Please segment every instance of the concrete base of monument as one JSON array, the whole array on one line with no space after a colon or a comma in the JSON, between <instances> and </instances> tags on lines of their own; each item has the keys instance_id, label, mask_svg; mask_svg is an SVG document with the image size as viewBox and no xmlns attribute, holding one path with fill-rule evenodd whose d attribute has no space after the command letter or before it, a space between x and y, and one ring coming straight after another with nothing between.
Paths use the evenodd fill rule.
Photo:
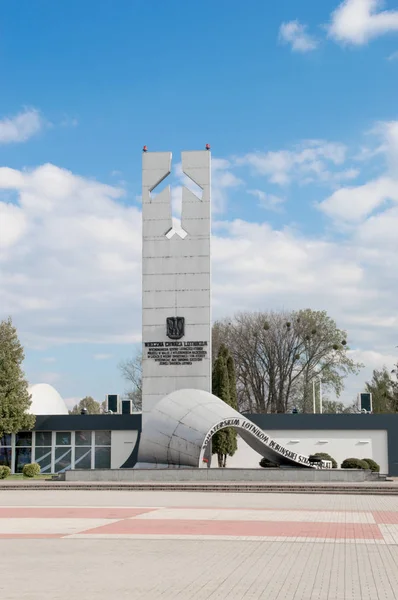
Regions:
<instances>
[{"instance_id":1,"label":"concrete base of monument","mask_svg":"<svg viewBox=\"0 0 398 600\"><path fill-rule=\"evenodd\" d=\"M373 481L379 480L378 474L363 470L324 469L320 470L287 468L265 469L261 468L253 469L230 469L226 468L218 469L176 468L135 469L95 470L73 470L65 472L65 480L72 482L155 482L163 483L168 482L240 482L244 483L271 482L296 482L341 483Z\"/></svg>"}]
</instances>

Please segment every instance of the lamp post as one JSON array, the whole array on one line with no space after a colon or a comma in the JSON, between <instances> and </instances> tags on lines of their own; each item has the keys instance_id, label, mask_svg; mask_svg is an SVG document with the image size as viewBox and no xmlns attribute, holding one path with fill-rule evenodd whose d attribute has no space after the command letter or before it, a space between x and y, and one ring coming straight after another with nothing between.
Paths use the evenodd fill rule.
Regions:
<instances>
[{"instance_id":1,"label":"lamp post","mask_svg":"<svg viewBox=\"0 0 398 600\"><path fill-rule=\"evenodd\" d=\"M313 379L313 412L315 415L316 411L316 396L315 383L315 379Z\"/></svg>"},{"instance_id":2,"label":"lamp post","mask_svg":"<svg viewBox=\"0 0 398 600\"><path fill-rule=\"evenodd\" d=\"M315 376L317 377L312 380L313 386L313 412L315 415L316 411L316 379L320 380L319 381L320 397L320 414L323 414L323 406L322 385L322 380L320 376Z\"/></svg>"},{"instance_id":3,"label":"lamp post","mask_svg":"<svg viewBox=\"0 0 398 600\"><path fill-rule=\"evenodd\" d=\"M323 412L323 406L322 389L322 380L319 376L319 380L320 396L320 414L324 413Z\"/></svg>"}]
</instances>

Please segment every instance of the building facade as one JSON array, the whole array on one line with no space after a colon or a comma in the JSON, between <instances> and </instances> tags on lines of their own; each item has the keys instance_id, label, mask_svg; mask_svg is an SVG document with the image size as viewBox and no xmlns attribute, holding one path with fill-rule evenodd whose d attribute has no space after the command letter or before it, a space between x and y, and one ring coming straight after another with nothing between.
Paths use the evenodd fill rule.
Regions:
<instances>
[{"instance_id":1,"label":"building facade","mask_svg":"<svg viewBox=\"0 0 398 600\"><path fill-rule=\"evenodd\" d=\"M61 473L69 469L108 469L133 468L137 462L142 423L141 414L123 415L37 415L34 431L3 436L0 442L0 464L8 464L14 473L22 472L23 465L32 462L39 462L43 473ZM398 414L380 415L292 415L288 414L268 415L252 414L246 416L258 426L287 448L299 447L307 453L326 452L335 458L339 464L350 456L357 458L373 458L381 466L381 471L391 476L398 476ZM239 438L238 452L227 462L230 468L256 468L261 458Z\"/></svg>"}]
</instances>

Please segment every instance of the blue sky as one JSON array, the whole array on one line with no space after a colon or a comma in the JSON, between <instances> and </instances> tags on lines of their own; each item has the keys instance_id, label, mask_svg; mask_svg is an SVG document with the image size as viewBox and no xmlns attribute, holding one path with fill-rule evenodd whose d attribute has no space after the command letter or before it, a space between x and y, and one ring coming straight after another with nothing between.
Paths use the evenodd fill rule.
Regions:
<instances>
[{"instance_id":1,"label":"blue sky","mask_svg":"<svg viewBox=\"0 0 398 600\"><path fill-rule=\"evenodd\" d=\"M398 332L396 264L398 217L398 2L394 0L305 0L230 2L203 1L199 3L126 1L22 1L1 3L0 25L0 317L12 314L26 348L26 371L31 383L51 382L69 402L89 394L101 400L107 392L124 392L117 362L132 355L140 340L140 187L141 147L145 144L152 150L172 150L175 168L172 179L176 216L182 181L178 168L180 150L212 146L214 218L213 299L216 319L235 311L309 307L327 310L348 333L353 357L367 364L360 377L349 380L343 399L348 403L375 366L392 365Z\"/></svg>"}]
</instances>

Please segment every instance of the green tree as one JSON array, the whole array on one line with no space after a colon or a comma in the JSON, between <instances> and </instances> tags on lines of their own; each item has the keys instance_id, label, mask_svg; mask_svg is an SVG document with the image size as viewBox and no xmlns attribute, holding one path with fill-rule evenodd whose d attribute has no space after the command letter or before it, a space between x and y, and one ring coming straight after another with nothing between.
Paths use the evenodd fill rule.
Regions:
<instances>
[{"instance_id":1,"label":"green tree","mask_svg":"<svg viewBox=\"0 0 398 600\"><path fill-rule=\"evenodd\" d=\"M398 395L394 379L390 376L395 374L394 369L391 375L385 366L380 370L375 369L373 372L372 380L366 383L366 392L372 393L373 413L398 413Z\"/></svg>"},{"instance_id":2,"label":"green tree","mask_svg":"<svg viewBox=\"0 0 398 600\"><path fill-rule=\"evenodd\" d=\"M104 406L105 403L100 403L98 402L90 396L86 396L68 412L72 415L80 414L84 407L87 411L87 414L99 414L103 412Z\"/></svg>"},{"instance_id":3,"label":"green tree","mask_svg":"<svg viewBox=\"0 0 398 600\"><path fill-rule=\"evenodd\" d=\"M224 345L220 345L218 356L214 363L212 378L212 392L229 405L236 409L236 382L234 364L233 359ZM229 427L221 430L215 433L212 439L212 450L213 454L217 454L219 467L226 467L227 460L227 456L233 456L237 449L237 435L235 429Z\"/></svg>"},{"instance_id":4,"label":"green tree","mask_svg":"<svg viewBox=\"0 0 398 600\"><path fill-rule=\"evenodd\" d=\"M23 348L18 338L17 329L13 326L11 316L7 320L0 321L0 439L7 433L16 433L22 430L28 430L33 428L35 421L35 416L27 413L31 404L31 397L28 391L28 384L22 369L22 364L25 358Z\"/></svg>"},{"instance_id":5,"label":"green tree","mask_svg":"<svg viewBox=\"0 0 398 600\"><path fill-rule=\"evenodd\" d=\"M347 414L355 412L355 409L353 405L348 406L339 401L326 399L322 401L323 411L324 414Z\"/></svg>"},{"instance_id":6,"label":"green tree","mask_svg":"<svg viewBox=\"0 0 398 600\"><path fill-rule=\"evenodd\" d=\"M300 311L277 312L240 313L229 319L216 323L213 328L213 339L218 347L222 344L227 346L234 360L237 380L237 399L240 412L275 413L288 412L294 405L302 412L312 412L312 383L321 377L324 392L334 391L338 397L344 388L344 378L351 373L357 373L361 365L354 362L348 354L347 333L338 328L334 320L324 311L314 311L309 308Z\"/></svg>"}]
</instances>

